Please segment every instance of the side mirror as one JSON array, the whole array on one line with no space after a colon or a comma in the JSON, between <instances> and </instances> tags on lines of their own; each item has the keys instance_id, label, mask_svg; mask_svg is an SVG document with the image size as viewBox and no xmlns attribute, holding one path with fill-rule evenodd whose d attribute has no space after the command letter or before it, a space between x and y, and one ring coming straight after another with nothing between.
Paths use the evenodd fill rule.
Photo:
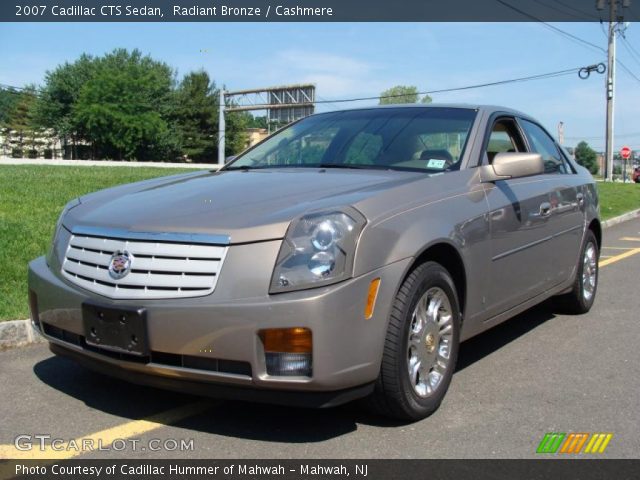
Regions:
<instances>
[{"instance_id":1,"label":"side mirror","mask_svg":"<svg viewBox=\"0 0 640 480\"><path fill-rule=\"evenodd\" d=\"M540 154L535 153L517 152L501 152L495 156L491 165L484 166L481 174L483 183L493 182L500 180L530 176L544 173L544 163Z\"/></svg>"},{"instance_id":2,"label":"side mirror","mask_svg":"<svg viewBox=\"0 0 640 480\"><path fill-rule=\"evenodd\" d=\"M234 155L230 156L227 156L225 159L225 164L229 163L235 159L237 157Z\"/></svg>"}]
</instances>

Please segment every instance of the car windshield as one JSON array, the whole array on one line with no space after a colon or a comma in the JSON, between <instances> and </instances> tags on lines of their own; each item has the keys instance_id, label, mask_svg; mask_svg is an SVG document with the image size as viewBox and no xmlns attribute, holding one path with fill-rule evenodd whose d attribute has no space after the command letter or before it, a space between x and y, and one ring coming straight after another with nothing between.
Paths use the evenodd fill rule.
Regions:
<instances>
[{"instance_id":1,"label":"car windshield","mask_svg":"<svg viewBox=\"0 0 640 480\"><path fill-rule=\"evenodd\" d=\"M410 108L388 108L341 111L311 116L277 132L262 143L244 153L226 167L226 169L290 168L301 167L381 169L424 171L430 173L440 173L459 169L467 138L477 112L473 109L438 107Z\"/></svg>"}]
</instances>

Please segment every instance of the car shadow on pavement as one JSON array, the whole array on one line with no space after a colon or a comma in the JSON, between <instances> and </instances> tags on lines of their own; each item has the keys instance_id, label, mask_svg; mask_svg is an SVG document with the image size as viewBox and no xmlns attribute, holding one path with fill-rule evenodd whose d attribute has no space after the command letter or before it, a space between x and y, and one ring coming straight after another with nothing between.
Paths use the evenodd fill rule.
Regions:
<instances>
[{"instance_id":1,"label":"car shadow on pavement","mask_svg":"<svg viewBox=\"0 0 640 480\"><path fill-rule=\"evenodd\" d=\"M466 341L461 344L456 368L456 372L461 371L491 354L548 321L556 317L552 301L548 300Z\"/></svg>"},{"instance_id":2,"label":"car shadow on pavement","mask_svg":"<svg viewBox=\"0 0 640 480\"><path fill-rule=\"evenodd\" d=\"M357 430L359 424L382 427L395 427L407 424L367 413L358 402L331 409L305 409L235 401L219 401L211 399L211 406L207 411L182 420L172 426L222 436L278 443L315 443L338 437ZM63 393L81 401L90 408L112 415L133 420L143 418L170 409L203 400L198 397L132 384L93 372L78 365L69 359L53 356L34 365L34 373L42 382ZM461 371L551 319L555 317L551 305L547 302L461 344L457 371Z\"/></svg>"},{"instance_id":3,"label":"car shadow on pavement","mask_svg":"<svg viewBox=\"0 0 640 480\"><path fill-rule=\"evenodd\" d=\"M314 443L341 436L357 429L358 417L366 414L358 412L349 405L331 409L305 409L236 401L223 401L210 399L211 405L206 411L172 424L176 427L224 436L275 442ZM204 398L129 383L91 371L66 358L53 356L37 363L32 369L39 380L62 393L82 402L90 409L123 418L119 423L143 418L191 403L201 402Z\"/></svg>"}]
</instances>

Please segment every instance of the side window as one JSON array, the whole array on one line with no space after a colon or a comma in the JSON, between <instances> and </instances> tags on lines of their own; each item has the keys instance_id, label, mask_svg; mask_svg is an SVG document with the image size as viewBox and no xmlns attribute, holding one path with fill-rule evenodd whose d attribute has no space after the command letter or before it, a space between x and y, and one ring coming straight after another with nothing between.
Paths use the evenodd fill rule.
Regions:
<instances>
[{"instance_id":1,"label":"side window","mask_svg":"<svg viewBox=\"0 0 640 480\"><path fill-rule=\"evenodd\" d=\"M514 120L510 119L498 119L493 126L489 138L486 151L489 163L492 163L494 158L498 153L509 152L520 152L525 151L524 141L517 128Z\"/></svg>"},{"instance_id":2,"label":"side window","mask_svg":"<svg viewBox=\"0 0 640 480\"><path fill-rule=\"evenodd\" d=\"M536 124L526 120L521 120L522 126L527 136L532 149L534 152L541 154L545 167L545 173L560 173L562 174L571 173L571 169L559 151L554 141L541 127Z\"/></svg>"}]
</instances>

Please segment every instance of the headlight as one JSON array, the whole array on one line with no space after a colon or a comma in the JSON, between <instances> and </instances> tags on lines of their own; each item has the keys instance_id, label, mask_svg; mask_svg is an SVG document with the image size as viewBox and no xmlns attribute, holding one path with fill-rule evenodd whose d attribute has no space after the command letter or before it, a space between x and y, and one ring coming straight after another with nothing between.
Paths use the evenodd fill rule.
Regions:
<instances>
[{"instance_id":1,"label":"headlight","mask_svg":"<svg viewBox=\"0 0 640 480\"><path fill-rule=\"evenodd\" d=\"M351 277L356 246L361 231L366 221L356 209L348 208L343 210L313 213L293 221L289 228L278 257L271 282L270 293L276 293L315 287L338 282Z\"/></svg>"},{"instance_id":2,"label":"headlight","mask_svg":"<svg viewBox=\"0 0 640 480\"><path fill-rule=\"evenodd\" d=\"M76 198L67 203L64 207L57 221L54 232L52 240L50 249L47 256L49 260L55 248L55 246L60 230L62 226L63 220L68 211L80 204L79 198Z\"/></svg>"}]
</instances>

